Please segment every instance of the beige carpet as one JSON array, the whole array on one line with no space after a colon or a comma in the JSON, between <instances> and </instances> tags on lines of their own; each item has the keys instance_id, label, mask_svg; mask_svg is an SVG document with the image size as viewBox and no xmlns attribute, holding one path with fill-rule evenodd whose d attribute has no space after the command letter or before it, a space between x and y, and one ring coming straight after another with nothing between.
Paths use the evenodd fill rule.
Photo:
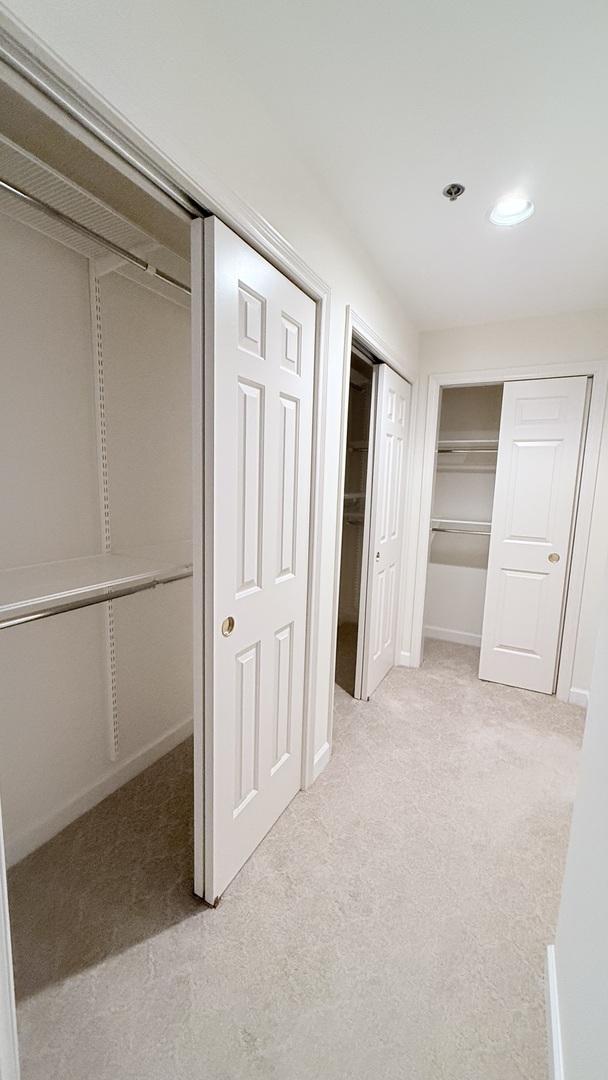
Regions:
<instances>
[{"instance_id":1,"label":"beige carpet","mask_svg":"<svg viewBox=\"0 0 608 1080\"><path fill-rule=\"evenodd\" d=\"M582 712L548 698L477 681L475 650L465 647L429 643L422 670L394 669L370 703L357 703L337 690L334 760L312 790L297 797L214 911L199 906L190 895L190 744L184 744L12 870L10 877L24 1080L427 1080L546 1080L543 986L544 948L553 937L582 724Z\"/></svg>"}]
</instances>

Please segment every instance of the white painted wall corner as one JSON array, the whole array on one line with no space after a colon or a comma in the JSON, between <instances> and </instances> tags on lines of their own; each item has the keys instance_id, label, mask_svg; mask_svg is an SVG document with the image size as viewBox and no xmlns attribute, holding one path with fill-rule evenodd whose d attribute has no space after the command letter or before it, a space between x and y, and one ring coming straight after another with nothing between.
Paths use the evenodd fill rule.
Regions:
<instances>
[{"instance_id":1,"label":"white painted wall corner","mask_svg":"<svg viewBox=\"0 0 608 1080\"><path fill-rule=\"evenodd\" d=\"M589 704L589 691L587 690L575 687L571 687L568 696L568 702L582 707L587 709Z\"/></svg>"},{"instance_id":2,"label":"white painted wall corner","mask_svg":"<svg viewBox=\"0 0 608 1080\"><path fill-rule=\"evenodd\" d=\"M548 945L546 956L546 1010L548 1037L549 1069L550 1080L565 1080L562 1045L557 978L556 958L554 945Z\"/></svg>"}]
</instances>

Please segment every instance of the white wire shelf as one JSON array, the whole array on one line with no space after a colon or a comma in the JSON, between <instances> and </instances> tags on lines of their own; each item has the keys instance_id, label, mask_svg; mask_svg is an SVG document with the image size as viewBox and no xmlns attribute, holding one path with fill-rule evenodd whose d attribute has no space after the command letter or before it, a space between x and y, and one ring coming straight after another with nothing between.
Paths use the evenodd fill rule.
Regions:
<instances>
[{"instance_id":1,"label":"white wire shelf","mask_svg":"<svg viewBox=\"0 0 608 1080\"><path fill-rule=\"evenodd\" d=\"M99 603L192 576L191 545L166 545L163 551L164 558L138 555L105 554L21 567L0 571L0 629L46 618L56 614ZM168 558L169 553L177 556L177 562Z\"/></svg>"},{"instance_id":2,"label":"white wire shelf","mask_svg":"<svg viewBox=\"0 0 608 1080\"><path fill-rule=\"evenodd\" d=\"M477 521L453 519L433 518L431 522L431 531L435 533L456 533L466 535L477 535L490 536L491 526L491 522L487 521Z\"/></svg>"},{"instance_id":3,"label":"white wire shelf","mask_svg":"<svg viewBox=\"0 0 608 1080\"><path fill-rule=\"evenodd\" d=\"M437 446L437 452L440 454L456 454L487 453L496 453L498 449L498 440L439 440Z\"/></svg>"},{"instance_id":4,"label":"white wire shelf","mask_svg":"<svg viewBox=\"0 0 608 1080\"><path fill-rule=\"evenodd\" d=\"M437 445L437 471L444 472L495 472L498 444L497 440L440 440Z\"/></svg>"}]
</instances>

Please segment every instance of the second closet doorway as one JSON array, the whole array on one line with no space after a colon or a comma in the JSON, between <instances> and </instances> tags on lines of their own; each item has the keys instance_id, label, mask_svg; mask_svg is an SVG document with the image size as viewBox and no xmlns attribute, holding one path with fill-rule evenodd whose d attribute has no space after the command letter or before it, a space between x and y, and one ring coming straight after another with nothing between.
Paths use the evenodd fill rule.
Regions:
<instances>
[{"instance_id":1,"label":"second closet doorway","mask_svg":"<svg viewBox=\"0 0 608 1080\"><path fill-rule=\"evenodd\" d=\"M336 682L355 698L368 699L395 662L398 597L401 573L406 472L411 386L386 363L377 360L365 349L353 344L350 359L345 471L336 662Z\"/></svg>"},{"instance_id":2,"label":"second closet doorway","mask_svg":"<svg viewBox=\"0 0 608 1080\"><path fill-rule=\"evenodd\" d=\"M424 623L424 636L480 647L479 677L483 679L548 694L555 693L566 606L592 380L583 375L565 377L512 380L503 383L443 388L439 412Z\"/></svg>"}]
</instances>

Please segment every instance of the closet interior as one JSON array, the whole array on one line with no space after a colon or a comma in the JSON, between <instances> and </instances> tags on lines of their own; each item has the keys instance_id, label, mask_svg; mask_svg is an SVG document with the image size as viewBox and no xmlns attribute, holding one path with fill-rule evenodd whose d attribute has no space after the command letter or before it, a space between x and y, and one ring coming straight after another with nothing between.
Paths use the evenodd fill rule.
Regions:
<instances>
[{"instance_id":1,"label":"closet interior","mask_svg":"<svg viewBox=\"0 0 608 1080\"><path fill-rule=\"evenodd\" d=\"M337 683L352 696L355 692L355 681L360 628L364 617L364 587L363 574L365 563L366 511L369 507L371 477L370 448L373 384L373 362L361 351L353 349L351 357L347 425L345 477L339 595L336 676Z\"/></svg>"},{"instance_id":2,"label":"closet interior","mask_svg":"<svg viewBox=\"0 0 608 1080\"><path fill-rule=\"evenodd\" d=\"M6 849L9 865L21 859L188 736L192 725L192 669L191 382L189 269L190 215L97 155L53 122L5 108L0 118L0 306L2 314L2 393L0 397L0 496L4 510L0 542L0 708L3 720L0 783Z\"/></svg>"},{"instance_id":3,"label":"closet interior","mask_svg":"<svg viewBox=\"0 0 608 1080\"><path fill-rule=\"evenodd\" d=\"M443 388L441 399L432 510L431 533L424 620L425 637L480 646L482 629L503 388L502 384Z\"/></svg>"}]
</instances>

